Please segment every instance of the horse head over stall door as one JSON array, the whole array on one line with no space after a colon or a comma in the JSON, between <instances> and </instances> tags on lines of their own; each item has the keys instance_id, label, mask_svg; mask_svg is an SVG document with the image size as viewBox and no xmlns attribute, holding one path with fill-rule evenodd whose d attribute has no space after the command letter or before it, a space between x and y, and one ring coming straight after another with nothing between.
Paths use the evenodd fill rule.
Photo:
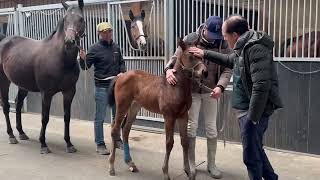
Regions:
<instances>
[{"instance_id":1,"label":"horse head over stall door","mask_svg":"<svg viewBox=\"0 0 320 180\"><path fill-rule=\"evenodd\" d=\"M146 11L142 10L142 2L135 2L131 4L131 8L129 12L129 16L131 21L130 26L131 39L132 45L136 48L143 50L146 48L147 43L144 26L145 12Z\"/></svg>"},{"instance_id":2,"label":"horse head over stall door","mask_svg":"<svg viewBox=\"0 0 320 180\"><path fill-rule=\"evenodd\" d=\"M313 32L308 32L303 35L301 35L297 37L293 37L292 40L290 38L285 40L281 45L280 57L309 57L309 54L312 59L314 57L319 58L320 56L320 31L311 31Z\"/></svg>"},{"instance_id":3,"label":"horse head over stall door","mask_svg":"<svg viewBox=\"0 0 320 180\"><path fill-rule=\"evenodd\" d=\"M189 176L189 179L195 179L195 172L190 172L188 160L187 156L188 152L187 127L188 117L188 111L191 105L192 100L191 95L191 81L207 75L207 71L206 67L201 60L194 58L188 51L189 46L179 39L179 45L182 51L182 55L178 57L174 69L176 69L176 76L179 82L174 86L168 84L164 76L160 77L139 70L129 71L124 74L113 81L110 87L109 96L109 104L111 105L116 104L116 114L111 133L112 137L112 143L111 154L109 160L109 171L110 175L115 175L114 163L115 159L115 138L119 135L122 122L123 124L122 133L124 145L124 160L128 165L130 170L134 172L138 171L138 170L131 158L128 140L129 132L139 110L142 107L152 112L158 113L163 115L165 120L166 146L166 151L165 160L163 166L163 171L165 179L169 179L168 170L168 164L170 153L172 149L174 141L173 137L175 124L177 121L179 128L182 148L183 146L184 164L185 170Z\"/></svg>"},{"instance_id":4,"label":"horse head over stall door","mask_svg":"<svg viewBox=\"0 0 320 180\"><path fill-rule=\"evenodd\" d=\"M66 10L66 13L62 19L60 19L56 28L49 36L42 40L35 40L19 36L6 37L0 44L0 88L3 110L5 116L7 127L7 132L9 136L9 142L12 144L18 143L13 133L10 122L9 115L9 107L8 96L9 86L11 82L18 86L18 94L16 100L16 122L20 140L27 140L28 136L24 133L21 122L21 110L24 98L27 96L28 91L37 92L41 92L42 108L42 126L39 139L41 144L41 153L51 153L45 141L45 134L47 125L49 121L49 115L52 96L61 91L63 96L64 119L65 125L64 138L67 145L66 151L72 153L76 151L70 140L69 130L70 122L70 114L71 104L76 91L76 83L78 79L80 70L77 60L77 56L79 49L80 38L83 37L85 30L85 22L83 16L83 0L78 0L78 7L69 6L65 2L61 2Z\"/></svg>"}]
</instances>

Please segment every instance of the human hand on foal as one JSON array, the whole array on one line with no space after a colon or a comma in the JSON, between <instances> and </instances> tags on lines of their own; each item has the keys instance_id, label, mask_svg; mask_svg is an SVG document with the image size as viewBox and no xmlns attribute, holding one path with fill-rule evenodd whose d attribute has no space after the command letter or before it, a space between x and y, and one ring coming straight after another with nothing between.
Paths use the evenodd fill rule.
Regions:
<instances>
[{"instance_id":1,"label":"human hand on foal","mask_svg":"<svg viewBox=\"0 0 320 180\"><path fill-rule=\"evenodd\" d=\"M201 58L205 57L204 56L204 50L201 49L196 47L190 47L189 49L189 53L190 53L196 57Z\"/></svg>"},{"instance_id":2,"label":"human hand on foal","mask_svg":"<svg viewBox=\"0 0 320 180\"><path fill-rule=\"evenodd\" d=\"M175 69L168 69L166 72L166 78L168 83L172 85L175 85L177 82L177 80L174 74L176 71Z\"/></svg>"},{"instance_id":3,"label":"human hand on foal","mask_svg":"<svg viewBox=\"0 0 320 180\"><path fill-rule=\"evenodd\" d=\"M222 89L219 87L215 87L210 95L210 97L214 98L215 99L219 99L222 95Z\"/></svg>"}]
</instances>

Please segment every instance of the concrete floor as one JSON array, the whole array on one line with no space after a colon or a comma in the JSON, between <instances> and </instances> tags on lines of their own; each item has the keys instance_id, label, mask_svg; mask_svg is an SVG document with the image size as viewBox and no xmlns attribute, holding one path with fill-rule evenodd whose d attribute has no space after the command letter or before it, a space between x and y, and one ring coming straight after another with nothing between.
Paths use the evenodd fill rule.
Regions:
<instances>
[{"instance_id":1,"label":"concrete floor","mask_svg":"<svg viewBox=\"0 0 320 180\"><path fill-rule=\"evenodd\" d=\"M47 130L47 143L53 153L46 155L40 154L40 146L38 139L41 125L40 120L40 116L36 114L22 114L24 130L31 139L27 141L20 141L20 143L15 145L8 144L8 138L6 131L4 118L2 113L0 113L0 180L92 180L116 179L123 180L129 179L132 180L144 179L151 180L162 180L163 178L161 169L165 151L165 136L162 134L149 133L138 131L131 131L130 141L132 158L141 172L133 174L128 170L122 159L122 151L117 150L116 163L116 177L110 177L107 172L107 156L97 155L95 151L95 145L93 141L93 123L88 121L72 120L71 125L71 138L73 143L78 150L78 152L74 154L65 153L65 143L63 139L63 121L61 118L51 117ZM281 180L320 180L320 157L313 157L305 155L267 150L267 153L273 165L275 170L279 175ZM218 143L217 165L223 172L224 175L223 180L247 180L246 169L242 162L242 149L240 145L227 143L226 148L224 148L222 143ZM179 136L175 135L175 144L171 155L169 172L172 179L179 180L186 180L187 178L182 169L182 152L180 144ZM197 177L198 180L210 180L205 171L206 164L206 140L198 138L197 143L197 162L199 171ZM106 139L106 143L110 143L109 133L111 128L107 123L105 127ZM13 128L14 126L15 114L11 113ZM16 136L18 133L14 129Z\"/></svg>"}]
</instances>

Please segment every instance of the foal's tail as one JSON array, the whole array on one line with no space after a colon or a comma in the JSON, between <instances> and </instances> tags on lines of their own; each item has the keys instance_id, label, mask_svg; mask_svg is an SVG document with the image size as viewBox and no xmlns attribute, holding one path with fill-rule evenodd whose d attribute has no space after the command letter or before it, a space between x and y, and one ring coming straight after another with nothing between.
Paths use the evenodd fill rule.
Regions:
<instances>
[{"instance_id":1,"label":"foal's tail","mask_svg":"<svg viewBox=\"0 0 320 180\"><path fill-rule=\"evenodd\" d=\"M116 76L112 81L109 87L108 92L108 103L110 107L114 106L115 104L115 100L114 89L117 78Z\"/></svg>"}]
</instances>

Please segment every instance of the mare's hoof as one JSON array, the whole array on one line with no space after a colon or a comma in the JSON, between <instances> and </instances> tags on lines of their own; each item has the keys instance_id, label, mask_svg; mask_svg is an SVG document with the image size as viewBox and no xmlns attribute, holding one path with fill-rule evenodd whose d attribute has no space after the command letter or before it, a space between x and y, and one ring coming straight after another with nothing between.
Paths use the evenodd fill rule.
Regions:
<instances>
[{"instance_id":1,"label":"mare's hoof","mask_svg":"<svg viewBox=\"0 0 320 180\"><path fill-rule=\"evenodd\" d=\"M47 154L51 153L51 150L47 147L43 147L42 149L41 147L40 153L43 154Z\"/></svg>"},{"instance_id":2,"label":"mare's hoof","mask_svg":"<svg viewBox=\"0 0 320 180\"><path fill-rule=\"evenodd\" d=\"M73 146L69 146L71 147L67 147L66 150L67 153L73 153L77 152L77 149Z\"/></svg>"},{"instance_id":3,"label":"mare's hoof","mask_svg":"<svg viewBox=\"0 0 320 180\"><path fill-rule=\"evenodd\" d=\"M20 134L19 137L20 140L28 140L30 138L25 134Z\"/></svg>"},{"instance_id":4,"label":"mare's hoof","mask_svg":"<svg viewBox=\"0 0 320 180\"><path fill-rule=\"evenodd\" d=\"M111 176L115 176L115 170L109 170L109 175Z\"/></svg>"},{"instance_id":5,"label":"mare's hoof","mask_svg":"<svg viewBox=\"0 0 320 180\"><path fill-rule=\"evenodd\" d=\"M196 174L197 171L193 172L187 171L185 168L184 170L186 174L189 178L189 180L195 180Z\"/></svg>"},{"instance_id":6,"label":"mare's hoof","mask_svg":"<svg viewBox=\"0 0 320 180\"><path fill-rule=\"evenodd\" d=\"M9 144L17 144L18 142L16 138L14 137L10 137L9 140Z\"/></svg>"},{"instance_id":7,"label":"mare's hoof","mask_svg":"<svg viewBox=\"0 0 320 180\"><path fill-rule=\"evenodd\" d=\"M184 170L184 171L189 178L190 172L190 171L185 169Z\"/></svg>"}]
</instances>

